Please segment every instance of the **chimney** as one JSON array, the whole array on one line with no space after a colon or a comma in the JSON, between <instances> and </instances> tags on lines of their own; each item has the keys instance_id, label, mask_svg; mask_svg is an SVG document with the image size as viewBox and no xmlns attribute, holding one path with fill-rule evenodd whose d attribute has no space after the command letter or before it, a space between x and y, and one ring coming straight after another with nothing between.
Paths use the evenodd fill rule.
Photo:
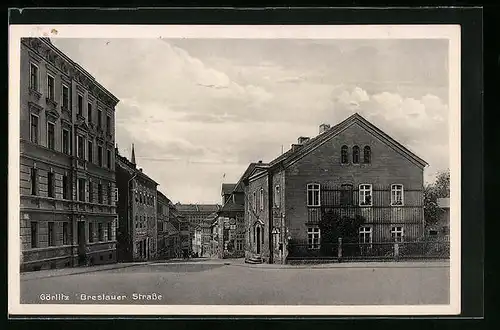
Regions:
<instances>
[{"instance_id":1,"label":"chimney","mask_svg":"<svg viewBox=\"0 0 500 330\"><path fill-rule=\"evenodd\" d=\"M135 165L136 165L135 155L134 144L132 144L131 159L131 163Z\"/></svg>"},{"instance_id":2,"label":"chimney","mask_svg":"<svg viewBox=\"0 0 500 330\"><path fill-rule=\"evenodd\" d=\"M319 134L321 134L325 132L330 129L330 125L328 124L321 124L319 127Z\"/></svg>"},{"instance_id":3,"label":"chimney","mask_svg":"<svg viewBox=\"0 0 500 330\"><path fill-rule=\"evenodd\" d=\"M292 144L291 147L292 152L294 152L298 150L302 145L300 144Z\"/></svg>"},{"instance_id":4,"label":"chimney","mask_svg":"<svg viewBox=\"0 0 500 330\"><path fill-rule=\"evenodd\" d=\"M302 136L298 138L298 144L302 145L303 144L309 141L311 139L308 137L304 137Z\"/></svg>"},{"instance_id":5,"label":"chimney","mask_svg":"<svg viewBox=\"0 0 500 330\"><path fill-rule=\"evenodd\" d=\"M261 164L262 164L262 160L259 160L258 163Z\"/></svg>"}]
</instances>

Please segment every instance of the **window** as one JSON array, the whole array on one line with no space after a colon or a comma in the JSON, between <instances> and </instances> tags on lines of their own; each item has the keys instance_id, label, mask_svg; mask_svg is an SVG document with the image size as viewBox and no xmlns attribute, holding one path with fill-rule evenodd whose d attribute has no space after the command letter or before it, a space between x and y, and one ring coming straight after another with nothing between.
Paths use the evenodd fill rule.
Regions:
<instances>
[{"instance_id":1,"label":"window","mask_svg":"<svg viewBox=\"0 0 500 330\"><path fill-rule=\"evenodd\" d=\"M98 165L102 167L103 165L103 151L102 146L98 146Z\"/></svg>"},{"instance_id":2,"label":"window","mask_svg":"<svg viewBox=\"0 0 500 330\"><path fill-rule=\"evenodd\" d=\"M259 202L259 206L260 210L263 210L264 208L264 193L263 188L260 189Z\"/></svg>"},{"instance_id":3,"label":"window","mask_svg":"<svg viewBox=\"0 0 500 330\"><path fill-rule=\"evenodd\" d=\"M360 158L360 150L358 146L354 146L353 149L353 164L359 164Z\"/></svg>"},{"instance_id":4,"label":"window","mask_svg":"<svg viewBox=\"0 0 500 330\"><path fill-rule=\"evenodd\" d=\"M363 184L359 186L359 205L362 206L372 206L372 185L370 184Z\"/></svg>"},{"instance_id":5,"label":"window","mask_svg":"<svg viewBox=\"0 0 500 330\"><path fill-rule=\"evenodd\" d=\"M30 141L33 143L38 143L39 130L38 121L39 119L37 115L31 114L30 118L31 122L30 129Z\"/></svg>"},{"instance_id":6,"label":"window","mask_svg":"<svg viewBox=\"0 0 500 330\"><path fill-rule=\"evenodd\" d=\"M98 128L101 129L102 127L102 110L99 110L98 113Z\"/></svg>"},{"instance_id":7,"label":"window","mask_svg":"<svg viewBox=\"0 0 500 330\"><path fill-rule=\"evenodd\" d=\"M53 77L49 75L47 77L47 96L50 100L54 100L55 98L55 88L54 77Z\"/></svg>"},{"instance_id":8,"label":"window","mask_svg":"<svg viewBox=\"0 0 500 330\"><path fill-rule=\"evenodd\" d=\"M366 165L367 164L371 163L371 148L369 146L365 146L364 148L363 161Z\"/></svg>"},{"instance_id":9,"label":"window","mask_svg":"<svg viewBox=\"0 0 500 330\"><path fill-rule=\"evenodd\" d=\"M77 99L78 115L83 116L83 96L79 94Z\"/></svg>"},{"instance_id":10,"label":"window","mask_svg":"<svg viewBox=\"0 0 500 330\"><path fill-rule=\"evenodd\" d=\"M429 230L428 234L430 235L428 236L437 236L438 232L437 230Z\"/></svg>"},{"instance_id":11,"label":"window","mask_svg":"<svg viewBox=\"0 0 500 330\"><path fill-rule=\"evenodd\" d=\"M89 140L87 144L87 158L88 162L92 163L93 161L93 142Z\"/></svg>"},{"instance_id":12,"label":"window","mask_svg":"<svg viewBox=\"0 0 500 330\"><path fill-rule=\"evenodd\" d=\"M106 132L109 134L111 134L111 118L108 114L106 117Z\"/></svg>"},{"instance_id":13,"label":"window","mask_svg":"<svg viewBox=\"0 0 500 330\"><path fill-rule=\"evenodd\" d=\"M137 215L135 217L135 227L138 228L139 224L139 219Z\"/></svg>"},{"instance_id":14,"label":"window","mask_svg":"<svg viewBox=\"0 0 500 330\"><path fill-rule=\"evenodd\" d=\"M48 172L47 175L47 185L48 197L53 198L55 197L54 188L54 173L50 172Z\"/></svg>"},{"instance_id":15,"label":"window","mask_svg":"<svg viewBox=\"0 0 500 330\"><path fill-rule=\"evenodd\" d=\"M403 185L399 184L395 184L391 185L391 206L402 206L404 202L403 191Z\"/></svg>"},{"instance_id":16,"label":"window","mask_svg":"<svg viewBox=\"0 0 500 330\"><path fill-rule=\"evenodd\" d=\"M69 186L68 177L67 175L63 175L62 180L62 198L64 199L68 199L69 196L68 191Z\"/></svg>"},{"instance_id":17,"label":"window","mask_svg":"<svg viewBox=\"0 0 500 330\"><path fill-rule=\"evenodd\" d=\"M30 63L30 88L36 91L40 90L39 89L39 77L38 66L32 63Z\"/></svg>"},{"instance_id":18,"label":"window","mask_svg":"<svg viewBox=\"0 0 500 330\"><path fill-rule=\"evenodd\" d=\"M345 145L341 147L341 163L343 164L347 164L348 162L348 147Z\"/></svg>"},{"instance_id":19,"label":"window","mask_svg":"<svg viewBox=\"0 0 500 330\"><path fill-rule=\"evenodd\" d=\"M278 184L275 188L275 199L274 197L275 202L275 206L279 207L280 206L281 198L280 187Z\"/></svg>"},{"instance_id":20,"label":"window","mask_svg":"<svg viewBox=\"0 0 500 330\"><path fill-rule=\"evenodd\" d=\"M38 223L34 221L32 221L30 225L31 225L31 248L37 248L38 246Z\"/></svg>"},{"instance_id":21,"label":"window","mask_svg":"<svg viewBox=\"0 0 500 330\"><path fill-rule=\"evenodd\" d=\"M118 194L118 188L114 188L114 201L117 202L118 202L118 197L119 199Z\"/></svg>"},{"instance_id":22,"label":"window","mask_svg":"<svg viewBox=\"0 0 500 330\"><path fill-rule=\"evenodd\" d=\"M104 241L103 223L102 225L102 223L98 223L98 241Z\"/></svg>"},{"instance_id":23,"label":"window","mask_svg":"<svg viewBox=\"0 0 500 330\"><path fill-rule=\"evenodd\" d=\"M88 103L87 108L87 119L90 124L92 121L92 104L90 103Z\"/></svg>"},{"instance_id":24,"label":"window","mask_svg":"<svg viewBox=\"0 0 500 330\"><path fill-rule=\"evenodd\" d=\"M69 227L69 223L67 222L63 222L63 245L69 245L70 243Z\"/></svg>"},{"instance_id":25,"label":"window","mask_svg":"<svg viewBox=\"0 0 500 330\"><path fill-rule=\"evenodd\" d=\"M253 210L256 211L257 209L257 201L256 192L253 192L253 201L252 199L253 205Z\"/></svg>"},{"instance_id":26,"label":"window","mask_svg":"<svg viewBox=\"0 0 500 330\"><path fill-rule=\"evenodd\" d=\"M54 246L55 244L55 242L54 222L48 222L48 246Z\"/></svg>"},{"instance_id":27,"label":"window","mask_svg":"<svg viewBox=\"0 0 500 330\"><path fill-rule=\"evenodd\" d=\"M343 184L341 185L340 198L340 202L342 206L346 206L351 205L353 204L352 191L352 185L350 184Z\"/></svg>"},{"instance_id":28,"label":"window","mask_svg":"<svg viewBox=\"0 0 500 330\"><path fill-rule=\"evenodd\" d=\"M404 233L403 228L402 226L396 226L391 228L391 235L392 239L396 242L403 242Z\"/></svg>"},{"instance_id":29,"label":"window","mask_svg":"<svg viewBox=\"0 0 500 330\"><path fill-rule=\"evenodd\" d=\"M89 203L93 203L94 201L94 197L93 184L90 180L88 183L89 199Z\"/></svg>"},{"instance_id":30,"label":"window","mask_svg":"<svg viewBox=\"0 0 500 330\"><path fill-rule=\"evenodd\" d=\"M63 153L68 154L70 154L70 134L68 130L67 129L63 129L62 132L62 148Z\"/></svg>"},{"instance_id":31,"label":"window","mask_svg":"<svg viewBox=\"0 0 500 330\"><path fill-rule=\"evenodd\" d=\"M320 247L320 231L319 227L310 227L307 229L308 237L308 248L311 249L319 249Z\"/></svg>"},{"instance_id":32,"label":"window","mask_svg":"<svg viewBox=\"0 0 500 330\"><path fill-rule=\"evenodd\" d=\"M99 183L98 186L98 202L99 204L103 204L103 188L101 183Z\"/></svg>"},{"instance_id":33,"label":"window","mask_svg":"<svg viewBox=\"0 0 500 330\"><path fill-rule=\"evenodd\" d=\"M108 222L107 225L107 240L110 241L112 240L112 222Z\"/></svg>"},{"instance_id":34,"label":"window","mask_svg":"<svg viewBox=\"0 0 500 330\"><path fill-rule=\"evenodd\" d=\"M55 150L55 124L50 122L48 122L47 125L47 147L52 150Z\"/></svg>"},{"instance_id":35,"label":"window","mask_svg":"<svg viewBox=\"0 0 500 330\"><path fill-rule=\"evenodd\" d=\"M81 178L79 178L77 182L78 182L78 201L85 202L85 179Z\"/></svg>"},{"instance_id":36,"label":"window","mask_svg":"<svg viewBox=\"0 0 500 330\"><path fill-rule=\"evenodd\" d=\"M320 206L320 185L318 184L308 184L307 187L307 206Z\"/></svg>"},{"instance_id":37,"label":"window","mask_svg":"<svg viewBox=\"0 0 500 330\"><path fill-rule=\"evenodd\" d=\"M65 85L63 85L62 88L62 108L67 109L69 109L69 88Z\"/></svg>"},{"instance_id":38,"label":"window","mask_svg":"<svg viewBox=\"0 0 500 330\"><path fill-rule=\"evenodd\" d=\"M31 195L37 195L38 193L38 180L37 169L35 168L31 168L30 176L31 186Z\"/></svg>"},{"instance_id":39,"label":"window","mask_svg":"<svg viewBox=\"0 0 500 330\"><path fill-rule=\"evenodd\" d=\"M359 230L359 242L362 243L372 243L372 228L370 227L360 227Z\"/></svg>"},{"instance_id":40,"label":"window","mask_svg":"<svg viewBox=\"0 0 500 330\"><path fill-rule=\"evenodd\" d=\"M88 225L88 239L89 243L92 243L94 240L93 234L94 235L93 223L90 222Z\"/></svg>"},{"instance_id":41,"label":"window","mask_svg":"<svg viewBox=\"0 0 500 330\"><path fill-rule=\"evenodd\" d=\"M110 168L111 170L112 166L111 151L109 150L107 150L107 166L109 170Z\"/></svg>"},{"instance_id":42,"label":"window","mask_svg":"<svg viewBox=\"0 0 500 330\"><path fill-rule=\"evenodd\" d=\"M135 201L138 202L139 202L139 194L137 191L135 194Z\"/></svg>"},{"instance_id":43,"label":"window","mask_svg":"<svg viewBox=\"0 0 500 330\"><path fill-rule=\"evenodd\" d=\"M107 193L107 197L108 205L111 205L112 203L112 188L110 184L108 187Z\"/></svg>"},{"instance_id":44,"label":"window","mask_svg":"<svg viewBox=\"0 0 500 330\"><path fill-rule=\"evenodd\" d=\"M77 138L77 154L78 158L82 159L83 161L85 158L85 150L84 139L83 137L78 135Z\"/></svg>"},{"instance_id":45,"label":"window","mask_svg":"<svg viewBox=\"0 0 500 330\"><path fill-rule=\"evenodd\" d=\"M236 250L239 251L243 250L244 249L243 244L243 240L241 239L237 239L236 242Z\"/></svg>"}]
</instances>

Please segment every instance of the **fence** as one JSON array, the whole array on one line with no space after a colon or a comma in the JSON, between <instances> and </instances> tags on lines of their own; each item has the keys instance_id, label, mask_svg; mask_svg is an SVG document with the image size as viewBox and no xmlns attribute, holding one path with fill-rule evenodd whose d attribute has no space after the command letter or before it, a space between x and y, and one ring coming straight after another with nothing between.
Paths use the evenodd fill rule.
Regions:
<instances>
[{"instance_id":1,"label":"fence","mask_svg":"<svg viewBox=\"0 0 500 330\"><path fill-rule=\"evenodd\" d=\"M404 242L393 242L395 241L381 242L363 243L348 241L346 242L340 239L335 243L323 243L315 245L309 242L297 241L291 241L288 245L288 255L287 260L318 260L325 259L339 261L370 260L401 260L424 259L448 259L450 254L450 248L449 241L427 240Z\"/></svg>"}]
</instances>

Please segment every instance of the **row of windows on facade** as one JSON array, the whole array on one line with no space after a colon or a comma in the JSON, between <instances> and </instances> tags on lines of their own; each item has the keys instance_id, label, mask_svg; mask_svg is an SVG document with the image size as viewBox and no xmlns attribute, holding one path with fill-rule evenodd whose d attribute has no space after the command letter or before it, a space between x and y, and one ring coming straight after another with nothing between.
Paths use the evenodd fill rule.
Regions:
<instances>
[{"instance_id":1,"label":"row of windows on facade","mask_svg":"<svg viewBox=\"0 0 500 330\"><path fill-rule=\"evenodd\" d=\"M55 222L48 222L47 225L48 234L47 235L47 246L58 246L58 244L63 246L72 245L72 231L69 222L62 222L62 241L58 242L57 237L57 233L55 225ZM105 234L103 223L97 223L97 242L112 241L113 237L112 232L112 223L108 222L106 225L107 229ZM39 240L39 222L35 221L31 221L30 228L31 248L37 248L41 247ZM93 223L90 222L88 225L88 242L93 244L94 240L94 235L95 233Z\"/></svg>"},{"instance_id":2,"label":"row of windows on facade","mask_svg":"<svg viewBox=\"0 0 500 330\"><path fill-rule=\"evenodd\" d=\"M30 88L41 94L39 83L40 79L38 66L31 62L30 69ZM61 93L60 97L61 107L66 110L70 110L70 98L69 87L64 84L61 84ZM55 103L56 103L55 96L55 77L47 73L47 99ZM84 117L84 99L82 94L77 94L77 110L79 116ZM93 106L91 102L87 102L87 120L89 124L93 122ZM111 122L111 116L106 115L106 132L110 135L112 131ZM98 129L102 129L102 110L98 109L97 124Z\"/></svg>"},{"instance_id":3,"label":"row of windows on facade","mask_svg":"<svg viewBox=\"0 0 500 330\"><path fill-rule=\"evenodd\" d=\"M86 194L88 188L88 202L94 203L94 183L88 180L88 186L85 178L79 178L77 181L77 201L86 202ZM31 186L31 195L35 196L39 196L38 169L34 168L31 168L30 178ZM52 198L56 198L55 189L55 174L49 171L47 174L47 197ZM62 199L67 200L71 200L71 187L69 177L66 175L62 175ZM102 204L104 203L103 198L103 186L101 183L97 183L97 203ZM113 199L113 190L110 182L107 191L107 201L110 206ZM114 198L116 203L117 195L116 187L114 190L115 197Z\"/></svg>"},{"instance_id":4,"label":"row of windows on facade","mask_svg":"<svg viewBox=\"0 0 500 330\"><path fill-rule=\"evenodd\" d=\"M307 206L320 206L321 196L321 188L320 184L307 184ZM372 184L359 184L359 206L372 206ZM391 184L391 199L390 206L404 206L404 189L402 184ZM264 191L262 187L259 191L259 198L257 201L257 192L253 192L253 203L248 203L249 211L252 204L254 212L258 209L263 210L264 208ZM344 190L341 190L341 204L352 205L352 185L343 185ZM279 208L281 197L280 186L275 187L274 205Z\"/></svg>"},{"instance_id":5,"label":"row of windows on facade","mask_svg":"<svg viewBox=\"0 0 500 330\"><path fill-rule=\"evenodd\" d=\"M152 227L153 226L155 221L156 221L155 217L151 216L141 215L142 216L136 215L135 218L135 228L143 229L148 227L148 222L151 226Z\"/></svg>"},{"instance_id":6,"label":"row of windows on facade","mask_svg":"<svg viewBox=\"0 0 500 330\"><path fill-rule=\"evenodd\" d=\"M307 206L321 206L321 188L320 184L311 183L307 185ZM373 206L373 190L371 184L360 184L358 192L359 206ZM404 188L402 184L391 184L391 195L390 206L404 206ZM353 201L352 194L352 185L348 184L342 185L341 196L341 204L348 205L352 205Z\"/></svg>"},{"instance_id":7,"label":"row of windows on facade","mask_svg":"<svg viewBox=\"0 0 500 330\"><path fill-rule=\"evenodd\" d=\"M138 203L144 204L150 206L154 206L155 201L155 197L152 195L145 193L138 191L140 192L135 192L135 201Z\"/></svg>"},{"instance_id":8,"label":"row of windows on facade","mask_svg":"<svg viewBox=\"0 0 500 330\"><path fill-rule=\"evenodd\" d=\"M321 245L321 231L319 227L316 226L312 227L308 227L307 231L308 239L308 249L319 249ZM372 227L368 226L361 226L358 231L359 235L359 243L364 244L372 244L373 234ZM391 226L391 237L394 242L404 242L404 228L401 226Z\"/></svg>"},{"instance_id":9,"label":"row of windows on facade","mask_svg":"<svg viewBox=\"0 0 500 330\"><path fill-rule=\"evenodd\" d=\"M86 160L91 163L94 163L94 145L92 140L87 140L87 152L85 152L85 139L83 136L77 135L77 157L83 160ZM31 118L30 140L32 143L39 144L39 119L37 115L31 113ZM69 129L63 128L61 132L61 136L62 142L60 151L71 156L71 135ZM56 139L55 128L55 123L51 122L47 122L47 148L56 151L56 147L55 143ZM103 167L103 147L99 145L97 147L97 165ZM107 153L107 161L106 165L110 170L112 167L112 152L108 148Z\"/></svg>"},{"instance_id":10,"label":"row of windows on facade","mask_svg":"<svg viewBox=\"0 0 500 330\"><path fill-rule=\"evenodd\" d=\"M347 150L349 150L348 146L344 145L341 148L341 163L344 164L348 164L349 162L349 154L348 156L349 151ZM360 162L360 150L359 146L353 146L352 151L352 163L355 164L359 164ZM371 149L368 145L363 148L363 164L367 164L371 163Z\"/></svg>"},{"instance_id":11,"label":"row of windows on facade","mask_svg":"<svg viewBox=\"0 0 500 330\"><path fill-rule=\"evenodd\" d=\"M149 251L147 249L147 241L148 240L144 239L143 240L136 242L135 247L137 254L139 258L146 258L149 256L147 255ZM154 240L150 243L152 243L152 247L153 251L156 249L155 246L155 242Z\"/></svg>"}]
</instances>

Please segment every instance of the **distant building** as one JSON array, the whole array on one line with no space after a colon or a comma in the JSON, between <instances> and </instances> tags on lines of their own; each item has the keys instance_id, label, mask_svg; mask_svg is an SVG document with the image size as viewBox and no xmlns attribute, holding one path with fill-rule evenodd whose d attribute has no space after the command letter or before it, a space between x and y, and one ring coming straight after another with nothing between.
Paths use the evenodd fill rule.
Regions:
<instances>
[{"instance_id":1,"label":"distant building","mask_svg":"<svg viewBox=\"0 0 500 330\"><path fill-rule=\"evenodd\" d=\"M193 229L198 225L208 221L209 218L220 209L221 206L217 204L186 204L177 203L175 206L180 215L189 223L191 224Z\"/></svg>"},{"instance_id":2,"label":"distant building","mask_svg":"<svg viewBox=\"0 0 500 330\"><path fill-rule=\"evenodd\" d=\"M131 162L126 157L119 155L118 149L116 149L116 173L118 192L118 209L119 223L117 239L118 239L118 256L120 261L137 261L154 260L157 256L157 188L158 184L152 179L143 173L142 169L137 167L135 160L135 151L132 145L132 149Z\"/></svg>"},{"instance_id":3,"label":"distant building","mask_svg":"<svg viewBox=\"0 0 500 330\"><path fill-rule=\"evenodd\" d=\"M436 224L427 227L427 233L428 237L438 239L449 240L450 226L450 198L438 198L437 201L438 206L440 207L442 211L440 215Z\"/></svg>"},{"instance_id":4,"label":"distant building","mask_svg":"<svg viewBox=\"0 0 500 330\"><path fill-rule=\"evenodd\" d=\"M115 229L116 223L114 149L115 137L115 108L119 100L85 70L53 45L49 38L22 38L20 46L20 183L20 213L21 271L26 271L116 262L116 246Z\"/></svg>"},{"instance_id":5,"label":"distant building","mask_svg":"<svg viewBox=\"0 0 500 330\"><path fill-rule=\"evenodd\" d=\"M362 220L354 239L367 255L372 253L373 242L403 242L419 240L424 234L423 187L423 171L427 163L376 127L358 114L354 114L335 126L320 125L318 135L314 138L300 137L290 150L268 163L260 163L253 168L246 181L245 216L247 244L246 257L252 261L258 259L271 263L281 263L307 257L335 257L337 242L328 240L332 235L326 216L336 217L340 221Z\"/></svg>"}]
</instances>

